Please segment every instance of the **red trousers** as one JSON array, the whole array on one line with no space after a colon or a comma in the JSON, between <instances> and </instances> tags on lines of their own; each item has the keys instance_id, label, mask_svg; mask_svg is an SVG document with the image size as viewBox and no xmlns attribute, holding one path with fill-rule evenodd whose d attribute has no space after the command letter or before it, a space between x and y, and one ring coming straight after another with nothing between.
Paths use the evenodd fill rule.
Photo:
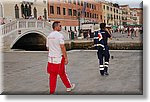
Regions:
<instances>
[{"instance_id":1,"label":"red trousers","mask_svg":"<svg viewBox=\"0 0 150 102\"><path fill-rule=\"evenodd\" d=\"M70 88L71 86L71 84L69 80L65 71L65 60L63 56L61 63L62 64L57 64L49 63L48 61L47 71L50 75L49 80L50 94L53 94L55 92L57 79L57 75L59 75L62 81L66 87L66 88Z\"/></svg>"}]
</instances>

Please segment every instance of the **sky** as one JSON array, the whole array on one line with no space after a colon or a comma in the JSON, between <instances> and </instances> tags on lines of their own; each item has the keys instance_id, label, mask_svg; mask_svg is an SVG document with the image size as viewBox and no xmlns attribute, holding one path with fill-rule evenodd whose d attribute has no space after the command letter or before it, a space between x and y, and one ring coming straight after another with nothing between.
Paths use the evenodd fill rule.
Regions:
<instances>
[{"instance_id":1,"label":"sky","mask_svg":"<svg viewBox=\"0 0 150 102\"><path fill-rule=\"evenodd\" d=\"M139 7L137 8L141 7L138 5L144 0L105 0L107 1L114 2L112 3L117 3L121 5L126 5L126 4L130 6L132 8L136 7L134 8Z\"/></svg>"}]
</instances>

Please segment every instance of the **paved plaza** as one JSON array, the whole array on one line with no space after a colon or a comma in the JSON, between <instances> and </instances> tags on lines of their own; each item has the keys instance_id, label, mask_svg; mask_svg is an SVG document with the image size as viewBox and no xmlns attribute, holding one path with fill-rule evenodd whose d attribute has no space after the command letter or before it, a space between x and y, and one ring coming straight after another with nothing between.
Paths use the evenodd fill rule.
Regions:
<instances>
[{"instance_id":1,"label":"paved plaza","mask_svg":"<svg viewBox=\"0 0 150 102\"><path fill-rule=\"evenodd\" d=\"M87 94L85 95L94 94L104 95L117 94L143 94L143 50L111 50L110 53L111 56L110 61L110 67L109 71L110 75L108 76L101 76L99 73L99 68L98 61L96 53L96 50L71 50L67 51L69 59L69 64L65 67L67 67L67 71L70 81L76 84L76 88L71 92L67 94L66 89L58 76L56 92L55 94L80 95ZM49 95L49 76L47 73L47 59L48 51L20 51L22 50L16 51L10 50L3 52L3 71L3 77L4 81L3 82L4 90L3 94L40 94ZM113 33L113 40L110 40L110 42L116 42L114 43L123 42L133 42L138 41L136 42L142 41L142 35L138 34L138 37L134 37L134 40L128 37L127 33L122 34L118 33ZM80 39L75 41L81 41Z\"/></svg>"},{"instance_id":2,"label":"paved plaza","mask_svg":"<svg viewBox=\"0 0 150 102\"><path fill-rule=\"evenodd\" d=\"M134 35L132 40L131 35L131 33L128 37L128 34L124 32L123 34L122 34L118 32L114 32L116 33L112 33L112 37L113 37L112 41L114 42L121 41L132 41L130 42L138 41L142 41L143 39L143 34L140 34L140 32L137 32L135 37Z\"/></svg>"},{"instance_id":3,"label":"paved plaza","mask_svg":"<svg viewBox=\"0 0 150 102\"><path fill-rule=\"evenodd\" d=\"M67 72L71 82L75 83L76 87L72 92L68 93L67 94L66 89L62 83L59 77L58 77L56 93L55 94L80 95L83 94L97 94L101 95L106 94L106 95L113 94L143 94L143 88L142 79L143 74L142 69L143 71L142 62L143 62L142 55L142 51L140 50L128 50L116 51L114 50L110 51L110 55L114 57L110 59L110 67L109 71L110 75L108 76L100 76L99 72L99 68L98 61L95 50L70 50L72 51L68 51L69 63L66 67L67 67ZM4 90L3 94L49 94L48 78L48 74L46 73L47 59L47 53L46 51L40 52L14 51L10 51L8 52L4 52L3 54L4 76Z\"/></svg>"}]
</instances>

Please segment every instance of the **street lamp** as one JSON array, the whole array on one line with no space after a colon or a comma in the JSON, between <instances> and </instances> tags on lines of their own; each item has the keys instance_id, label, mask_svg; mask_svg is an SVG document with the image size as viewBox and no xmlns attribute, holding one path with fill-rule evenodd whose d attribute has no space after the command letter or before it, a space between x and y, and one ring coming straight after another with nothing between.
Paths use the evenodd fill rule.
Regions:
<instances>
[{"instance_id":1,"label":"street lamp","mask_svg":"<svg viewBox=\"0 0 150 102\"><path fill-rule=\"evenodd\" d=\"M78 23L78 30L79 34L78 37L81 37L80 26L80 17L81 13L79 8L78 11L77 15Z\"/></svg>"}]
</instances>

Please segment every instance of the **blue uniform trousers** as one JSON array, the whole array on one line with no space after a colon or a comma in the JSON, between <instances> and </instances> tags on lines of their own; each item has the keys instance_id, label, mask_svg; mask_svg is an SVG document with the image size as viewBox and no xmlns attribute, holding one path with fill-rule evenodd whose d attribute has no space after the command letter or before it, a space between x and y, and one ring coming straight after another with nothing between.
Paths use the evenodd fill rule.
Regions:
<instances>
[{"instance_id":1,"label":"blue uniform trousers","mask_svg":"<svg viewBox=\"0 0 150 102\"><path fill-rule=\"evenodd\" d=\"M110 56L109 51L109 47L107 46L105 46L105 49L103 48L98 49L97 55L98 55L99 62L99 66L100 74L103 75L108 75L108 71L107 73L109 61ZM103 63L103 59L105 59L105 64Z\"/></svg>"},{"instance_id":2,"label":"blue uniform trousers","mask_svg":"<svg viewBox=\"0 0 150 102\"><path fill-rule=\"evenodd\" d=\"M109 52L109 48L106 44L105 49L102 48L98 50L97 54L98 56L99 61L99 65L103 65L103 60L104 58L105 62L109 62L110 55Z\"/></svg>"}]
</instances>

